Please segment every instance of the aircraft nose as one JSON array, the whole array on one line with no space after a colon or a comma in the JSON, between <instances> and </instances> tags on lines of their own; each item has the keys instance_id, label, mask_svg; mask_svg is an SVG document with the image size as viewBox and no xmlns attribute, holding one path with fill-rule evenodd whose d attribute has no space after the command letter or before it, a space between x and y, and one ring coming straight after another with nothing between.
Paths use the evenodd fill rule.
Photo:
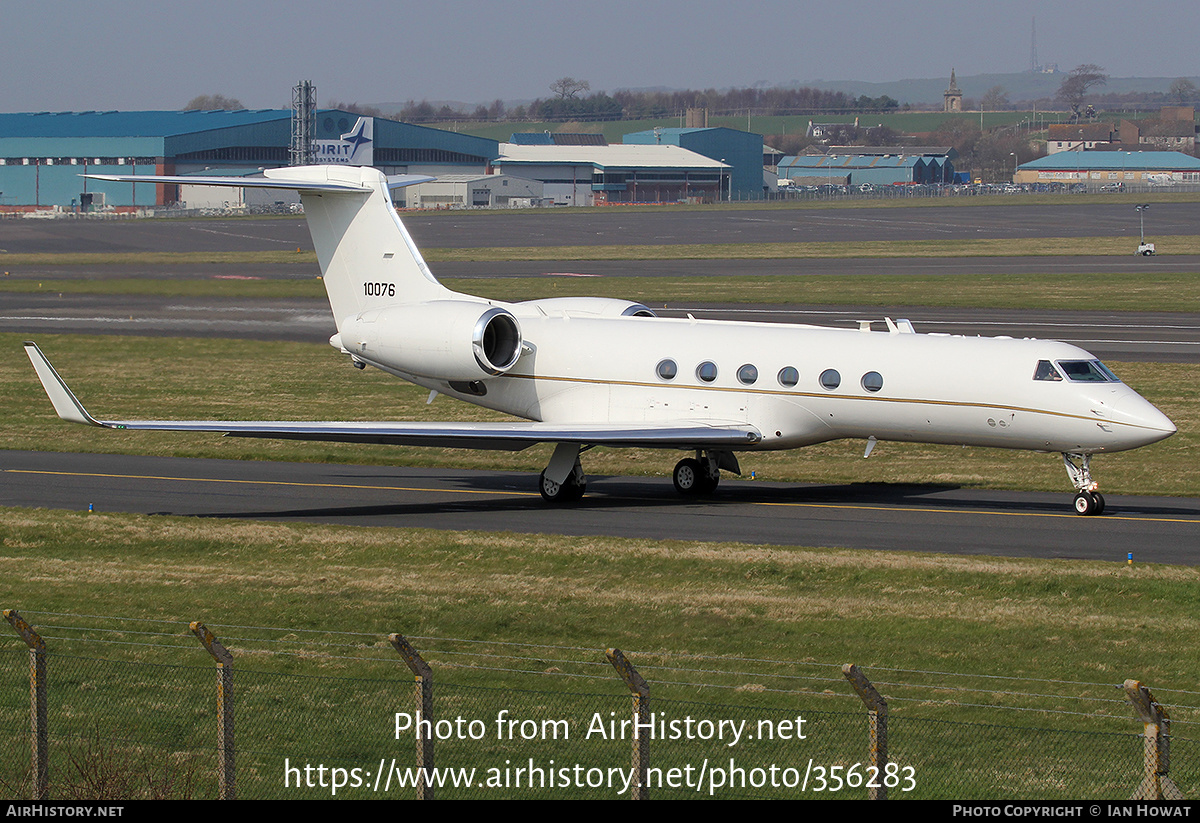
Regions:
<instances>
[{"instance_id":1,"label":"aircraft nose","mask_svg":"<svg viewBox=\"0 0 1200 823\"><path fill-rule=\"evenodd\" d=\"M1133 391L1112 403L1115 419L1126 426L1125 435L1137 446L1147 445L1167 438L1178 431L1175 424L1164 414L1152 404Z\"/></svg>"}]
</instances>

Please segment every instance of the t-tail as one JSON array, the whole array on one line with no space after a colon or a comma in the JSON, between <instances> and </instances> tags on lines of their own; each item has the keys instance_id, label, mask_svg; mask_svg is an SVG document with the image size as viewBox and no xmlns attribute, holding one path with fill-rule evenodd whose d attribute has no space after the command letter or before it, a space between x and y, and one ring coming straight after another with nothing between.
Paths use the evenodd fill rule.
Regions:
<instances>
[{"instance_id":1,"label":"t-tail","mask_svg":"<svg viewBox=\"0 0 1200 823\"><path fill-rule=\"evenodd\" d=\"M89 175L109 181L295 190L299 192L338 331L330 340L331 345L351 355L357 366L369 363L409 379L467 382L501 374L514 367L523 351L520 325L511 312L484 299L452 292L436 280L393 207L389 190L434 179L420 174L389 177L370 167L322 165L264 170L264 178Z\"/></svg>"},{"instance_id":2,"label":"t-tail","mask_svg":"<svg viewBox=\"0 0 1200 823\"><path fill-rule=\"evenodd\" d=\"M436 279L392 206L390 190L429 178L406 176L391 179L369 167L341 166L313 166L265 170L267 180L299 184L304 182L345 184L349 189L311 189L297 185L337 326L341 332L346 321L366 311L392 305L430 302L456 296Z\"/></svg>"},{"instance_id":3,"label":"t-tail","mask_svg":"<svg viewBox=\"0 0 1200 823\"><path fill-rule=\"evenodd\" d=\"M334 317L340 333L347 323L364 312L389 306L416 304L456 298L456 294L437 281L392 205L390 190L435 178L419 175L388 176L370 167L324 165L270 169L263 171L265 179L186 176L142 176L88 175L102 180L295 190L299 192Z\"/></svg>"}]
</instances>

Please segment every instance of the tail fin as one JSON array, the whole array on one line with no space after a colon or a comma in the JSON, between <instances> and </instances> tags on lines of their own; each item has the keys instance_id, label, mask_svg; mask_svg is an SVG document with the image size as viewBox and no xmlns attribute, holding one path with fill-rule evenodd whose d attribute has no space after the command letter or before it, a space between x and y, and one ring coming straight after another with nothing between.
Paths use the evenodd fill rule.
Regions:
<instances>
[{"instance_id":1,"label":"tail fin","mask_svg":"<svg viewBox=\"0 0 1200 823\"><path fill-rule=\"evenodd\" d=\"M324 165L270 169L263 171L266 179L214 177L87 175L106 180L295 190L299 191L336 324L341 329L343 321L369 309L441 299L454 294L436 280L396 212L389 196L390 189L434 179L426 176L406 175L391 178L370 167Z\"/></svg>"},{"instance_id":2,"label":"tail fin","mask_svg":"<svg viewBox=\"0 0 1200 823\"><path fill-rule=\"evenodd\" d=\"M401 303L417 303L444 298L452 293L436 280L392 205L389 192L391 188L429 178L389 178L373 168L349 166L314 166L273 169L263 172L271 182L296 182L299 190L334 316L340 330L343 320L368 309ZM333 190L303 188L302 183L341 183L353 188Z\"/></svg>"}]
</instances>

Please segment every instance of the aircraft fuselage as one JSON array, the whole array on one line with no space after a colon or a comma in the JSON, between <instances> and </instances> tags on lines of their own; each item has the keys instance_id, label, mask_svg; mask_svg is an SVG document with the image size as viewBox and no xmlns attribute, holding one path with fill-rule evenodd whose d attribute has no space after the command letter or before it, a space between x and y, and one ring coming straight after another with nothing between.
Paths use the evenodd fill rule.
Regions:
<instances>
[{"instance_id":1,"label":"aircraft fuselage","mask_svg":"<svg viewBox=\"0 0 1200 823\"><path fill-rule=\"evenodd\" d=\"M763 437L744 450L788 449L846 437L1088 454L1129 449L1164 439L1176 430L1168 419L1124 383L1114 381L1034 380L1039 361L1092 362L1097 358L1074 345L1044 340L950 336L891 331L864 331L797 325L635 317L526 316L517 304L508 306L519 319L527 350L509 372L473 384L474 392L445 381L404 373L362 351L364 359L424 386L482 406L536 421L587 423L645 423L696 420L751 424ZM661 363L674 363L674 377L660 377Z\"/></svg>"}]
</instances>

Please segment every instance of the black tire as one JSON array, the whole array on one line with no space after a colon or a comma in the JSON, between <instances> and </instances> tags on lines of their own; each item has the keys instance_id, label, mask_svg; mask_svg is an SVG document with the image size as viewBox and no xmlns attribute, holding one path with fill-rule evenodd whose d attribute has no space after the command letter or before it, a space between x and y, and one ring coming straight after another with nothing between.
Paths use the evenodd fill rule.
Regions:
<instances>
[{"instance_id":1,"label":"black tire","mask_svg":"<svg viewBox=\"0 0 1200 823\"><path fill-rule=\"evenodd\" d=\"M1097 506L1095 514L1098 515L1103 514L1105 507L1105 500L1102 494L1098 492L1093 492L1092 495L1094 497Z\"/></svg>"},{"instance_id":2,"label":"black tire","mask_svg":"<svg viewBox=\"0 0 1200 823\"><path fill-rule=\"evenodd\" d=\"M586 491L586 482L580 483L573 482L573 479L569 478L565 487L564 495L567 502L576 502L582 499Z\"/></svg>"},{"instance_id":3,"label":"black tire","mask_svg":"<svg viewBox=\"0 0 1200 823\"><path fill-rule=\"evenodd\" d=\"M1098 514L1100 506L1094 495L1091 492L1081 491L1074 497L1074 508L1077 514L1084 516L1090 516Z\"/></svg>"}]
</instances>

